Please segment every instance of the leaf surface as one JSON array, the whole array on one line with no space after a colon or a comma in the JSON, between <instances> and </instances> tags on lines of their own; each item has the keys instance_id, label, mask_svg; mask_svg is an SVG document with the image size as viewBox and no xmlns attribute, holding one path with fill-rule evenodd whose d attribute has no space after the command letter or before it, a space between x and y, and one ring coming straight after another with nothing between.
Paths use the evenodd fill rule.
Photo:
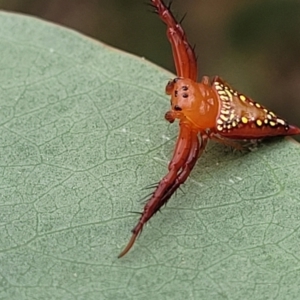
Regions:
<instances>
[{"instance_id":1,"label":"leaf surface","mask_svg":"<svg viewBox=\"0 0 300 300\"><path fill-rule=\"evenodd\" d=\"M163 117L169 106L169 100L164 94L164 87L171 74L140 58L121 52L67 29L29 17L1 12L0 20L0 228L0 299L250 299L297 299L300 292L300 187L300 150L299 145L287 139L265 143L255 151L246 154L236 153L212 143L197 165L183 189L174 196L160 214L154 216L130 253L118 261L117 256L127 242L138 217L129 211L141 211L142 205L137 200L146 194L141 188L158 180L165 174L178 129L176 124L168 125Z\"/></svg>"}]
</instances>

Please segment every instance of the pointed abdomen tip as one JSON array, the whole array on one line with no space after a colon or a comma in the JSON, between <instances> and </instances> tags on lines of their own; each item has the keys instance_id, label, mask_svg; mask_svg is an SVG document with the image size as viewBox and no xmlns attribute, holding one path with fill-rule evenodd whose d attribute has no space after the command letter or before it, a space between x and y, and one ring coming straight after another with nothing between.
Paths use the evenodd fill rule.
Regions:
<instances>
[{"instance_id":1,"label":"pointed abdomen tip","mask_svg":"<svg viewBox=\"0 0 300 300\"><path fill-rule=\"evenodd\" d=\"M289 125L289 128L287 132L287 135L296 135L300 134L300 128L297 128L299 127L293 125Z\"/></svg>"}]
</instances>

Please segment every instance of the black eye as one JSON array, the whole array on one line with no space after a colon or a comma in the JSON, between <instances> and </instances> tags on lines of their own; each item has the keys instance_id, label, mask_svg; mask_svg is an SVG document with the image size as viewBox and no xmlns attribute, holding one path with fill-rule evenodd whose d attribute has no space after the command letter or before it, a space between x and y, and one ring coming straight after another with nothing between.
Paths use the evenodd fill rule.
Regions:
<instances>
[{"instance_id":1,"label":"black eye","mask_svg":"<svg viewBox=\"0 0 300 300\"><path fill-rule=\"evenodd\" d=\"M177 105L175 105L174 108L175 111L181 111L183 109Z\"/></svg>"}]
</instances>

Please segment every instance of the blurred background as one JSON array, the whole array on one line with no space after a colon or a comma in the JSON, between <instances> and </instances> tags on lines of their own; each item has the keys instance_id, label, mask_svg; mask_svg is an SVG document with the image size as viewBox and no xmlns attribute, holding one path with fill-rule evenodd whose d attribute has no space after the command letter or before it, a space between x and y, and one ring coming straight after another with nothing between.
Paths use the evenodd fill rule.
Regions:
<instances>
[{"instance_id":1,"label":"blurred background","mask_svg":"<svg viewBox=\"0 0 300 300\"><path fill-rule=\"evenodd\" d=\"M216 0L212 1L202 0L173 0L172 11L180 19L187 13L183 23L184 28L191 44L195 44L198 57L199 75L220 76L231 84L236 89L268 107L294 124L300 126L300 0ZM155 14L151 13L152 8L146 4L149 0L0 0L0 9L33 15L46 20L72 28L98 40L120 49L143 57L173 72L174 70L170 47L165 35L165 27Z\"/></svg>"}]
</instances>

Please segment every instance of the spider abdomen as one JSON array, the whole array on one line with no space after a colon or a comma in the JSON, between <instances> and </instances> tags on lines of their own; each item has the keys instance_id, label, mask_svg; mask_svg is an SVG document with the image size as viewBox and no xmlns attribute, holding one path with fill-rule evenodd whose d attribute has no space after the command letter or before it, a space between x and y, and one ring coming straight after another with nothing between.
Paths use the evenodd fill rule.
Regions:
<instances>
[{"instance_id":1,"label":"spider abdomen","mask_svg":"<svg viewBox=\"0 0 300 300\"><path fill-rule=\"evenodd\" d=\"M212 83L212 87L215 91L219 100L219 112L216 118L215 131L222 136L235 139L254 138L261 138L269 136L277 136L284 135L299 134L300 132L299 128L288 124L287 121L279 117L274 113L245 95L241 94L234 90L225 82L217 76Z\"/></svg>"}]
</instances>

